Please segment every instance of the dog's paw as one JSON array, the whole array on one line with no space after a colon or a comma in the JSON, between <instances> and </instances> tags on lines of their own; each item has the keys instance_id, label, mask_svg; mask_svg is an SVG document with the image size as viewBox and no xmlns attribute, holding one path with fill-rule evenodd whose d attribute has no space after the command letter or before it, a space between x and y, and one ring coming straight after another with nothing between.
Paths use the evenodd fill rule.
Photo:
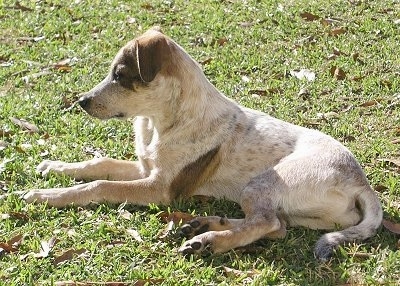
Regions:
<instances>
[{"instance_id":1,"label":"dog's paw","mask_svg":"<svg viewBox=\"0 0 400 286\"><path fill-rule=\"evenodd\" d=\"M29 190L22 198L28 203L46 203L50 206L57 207L64 207L73 203L77 205L85 205L91 203L90 198L87 197L85 193L80 194L74 190L80 186L78 186L67 188L39 189Z\"/></svg>"},{"instance_id":2,"label":"dog's paw","mask_svg":"<svg viewBox=\"0 0 400 286\"><path fill-rule=\"evenodd\" d=\"M42 190L39 189L35 190L31 190L26 193L22 198L28 203L40 203L47 202L51 204L58 199L57 193L52 190Z\"/></svg>"},{"instance_id":3,"label":"dog's paw","mask_svg":"<svg viewBox=\"0 0 400 286\"><path fill-rule=\"evenodd\" d=\"M36 171L39 173L44 177L49 176L47 175L51 172L58 174L64 174L69 163L64 162L60 161L54 161L46 160L44 161L43 161L37 166Z\"/></svg>"},{"instance_id":4,"label":"dog's paw","mask_svg":"<svg viewBox=\"0 0 400 286\"><path fill-rule=\"evenodd\" d=\"M209 225L207 220L203 217L198 217L181 226L180 230L182 235L187 238L192 238L197 235L207 232L209 229Z\"/></svg>"},{"instance_id":5,"label":"dog's paw","mask_svg":"<svg viewBox=\"0 0 400 286\"><path fill-rule=\"evenodd\" d=\"M195 254L197 254L208 255L213 253L210 235L210 233L205 233L200 235L199 235L185 242L178 250L179 253L185 256L189 256Z\"/></svg>"}]
</instances>

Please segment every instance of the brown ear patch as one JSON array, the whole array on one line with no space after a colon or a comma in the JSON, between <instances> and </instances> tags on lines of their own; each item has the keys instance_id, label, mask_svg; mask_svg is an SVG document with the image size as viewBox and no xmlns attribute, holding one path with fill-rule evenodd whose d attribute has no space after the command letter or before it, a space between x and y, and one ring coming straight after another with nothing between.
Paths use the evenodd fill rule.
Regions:
<instances>
[{"instance_id":1,"label":"brown ear patch","mask_svg":"<svg viewBox=\"0 0 400 286\"><path fill-rule=\"evenodd\" d=\"M170 50L168 44L167 39L164 35L159 32L155 30L150 30L142 36L135 40L136 55L138 68L141 79L145 82L151 82L166 62L170 55Z\"/></svg>"}]
</instances>

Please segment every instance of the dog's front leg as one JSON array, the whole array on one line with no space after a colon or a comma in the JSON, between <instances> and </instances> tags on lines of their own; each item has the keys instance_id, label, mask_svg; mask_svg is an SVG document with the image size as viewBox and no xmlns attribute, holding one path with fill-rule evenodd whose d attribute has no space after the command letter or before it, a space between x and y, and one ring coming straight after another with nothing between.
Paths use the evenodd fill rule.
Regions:
<instances>
[{"instance_id":1,"label":"dog's front leg","mask_svg":"<svg viewBox=\"0 0 400 286\"><path fill-rule=\"evenodd\" d=\"M63 207L70 204L79 205L86 205L92 202L99 202L121 203L125 202L140 205L147 205L151 203L168 204L173 199L165 186L153 178L149 177L148 178L132 181L112 181L100 180L65 188L43 189L29 191L23 198L28 202L47 202L50 206Z\"/></svg>"},{"instance_id":2,"label":"dog's front leg","mask_svg":"<svg viewBox=\"0 0 400 286\"><path fill-rule=\"evenodd\" d=\"M108 180L121 181L136 180L142 178L141 170L141 166L139 162L117 160L109 158L96 158L94 159L80 162L70 163L59 161L52 161L46 160L38 165L37 170L39 172L44 176L46 176L50 173L60 174L64 174L79 180Z\"/></svg>"}]
</instances>

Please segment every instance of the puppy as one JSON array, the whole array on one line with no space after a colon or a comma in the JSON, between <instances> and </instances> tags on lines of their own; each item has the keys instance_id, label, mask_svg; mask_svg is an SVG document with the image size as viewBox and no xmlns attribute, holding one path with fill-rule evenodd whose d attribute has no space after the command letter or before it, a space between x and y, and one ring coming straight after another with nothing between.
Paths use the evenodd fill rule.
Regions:
<instances>
[{"instance_id":1,"label":"puppy","mask_svg":"<svg viewBox=\"0 0 400 286\"><path fill-rule=\"evenodd\" d=\"M273 118L263 113L243 107L223 95L208 81L198 64L177 44L157 29L152 29L125 45L117 54L107 77L79 100L79 104L88 114L103 120L113 118L124 119L135 118L135 138L137 161L121 161L108 158L100 158L82 162L70 163L55 161L44 161L37 168L45 176L50 172L67 175L90 182L66 188L31 190L24 197L27 202L47 202L50 206L61 207L69 204L84 205L94 202L129 203L143 205L151 203L168 204L174 199L202 195L228 199L239 203L245 214L245 219L232 219L217 217L198 217L181 228L189 238L178 251L184 254L201 253L207 246L215 253L222 252L251 243L263 237L285 237L287 226L302 226L314 229L334 229L339 226L343 229L325 234L316 242L315 257L326 261L338 245L347 241L362 240L374 235L382 220L382 210L378 198L367 182L366 176L349 150L327 135Z\"/></svg>"}]
</instances>

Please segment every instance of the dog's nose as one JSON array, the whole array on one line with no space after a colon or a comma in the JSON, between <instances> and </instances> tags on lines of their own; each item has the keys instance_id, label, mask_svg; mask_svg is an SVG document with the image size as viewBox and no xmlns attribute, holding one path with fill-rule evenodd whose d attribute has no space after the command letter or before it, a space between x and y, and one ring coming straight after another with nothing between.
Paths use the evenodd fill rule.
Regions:
<instances>
[{"instance_id":1,"label":"dog's nose","mask_svg":"<svg viewBox=\"0 0 400 286\"><path fill-rule=\"evenodd\" d=\"M87 107L90 101L90 99L88 98L81 98L78 102L80 106L81 106L84 110L86 106Z\"/></svg>"}]
</instances>

